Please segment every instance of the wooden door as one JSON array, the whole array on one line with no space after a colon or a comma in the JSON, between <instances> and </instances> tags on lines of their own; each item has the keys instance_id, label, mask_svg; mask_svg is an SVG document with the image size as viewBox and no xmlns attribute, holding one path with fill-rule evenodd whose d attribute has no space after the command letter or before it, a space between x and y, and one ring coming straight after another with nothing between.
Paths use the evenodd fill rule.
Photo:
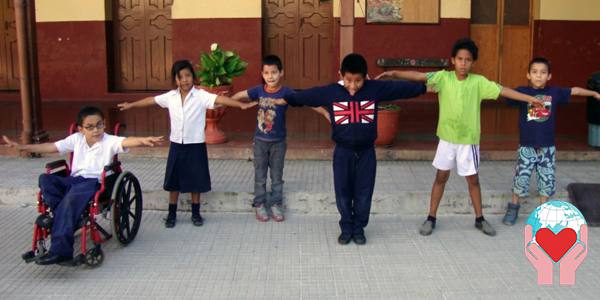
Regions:
<instances>
[{"instance_id":1,"label":"wooden door","mask_svg":"<svg viewBox=\"0 0 600 300\"><path fill-rule=\"evenodd\" d=\"M306 0L263 0L263 54L276 54L282 59L284 67L284 84L292 88L301 89L330 83L334 77L332 66L333 55L332 51L333 22L332 1ZM288 136L292 139L310 142L327 140L330 133L329 125L323 121L322 117L308 108L290 110L287 115Z\"/></svg>"},{"instance_id":2,"label":"wooden door","mask_svg":"<svg viewBox=\"0 0 600 300\"><path fill-rule=\"evenodd\" d=\"M17 90L19 86L18 56L17 47L16 28L14 10L14 2L11 0L1 0L0 4L1 8L0 15L0 90Z\"/></svg>"},{"instance_id":3,"label":"wooden door","mask_svg":"<svg viewBox=\"0 0 600 300\"><path fill-rule=\"evenodd\" d=\"M479 45L479 58L472 71L481 74L506 86L513 87L527 84L525 75L532 51L532 31L531 0L472 0L471 38Z\"/></svg>"},{"instance_id":4,"label":"wooden door","mask_svg":"<svg viewBox=\"0 0 600 300\"><path fill-rule=\"evenodd\" d=\"M170 70L172 63L171 7L174 0L119 0L114 10L116 14L114 25L114 51L115 89L120 90L162 90L171 88Z\"/></svg>"},{"instance_id":5,"label":"wooden door","mask_svg":"<svg viewBox=\"0 0 600 300\"><path fill-rule=\"evenodd\" d=\"M332 1L306 0L264 0L263 5L263 32L264 36L263 47L263 54L277 54L283 61L285 72L284 83L294 88L306 88L331 82L333 75L331 71L332 55L331 48L332 44L333 26Z\"/></svg>"},{"instance_id":6,"label":"wooden door","mask_svg":"<svg viewBox=\"0 0 600 300\"><path fill-rule=\"evenodd\" d=\"M471 27L471 37L477 44L479 48L479 57L473 68L473 72L481 74L507 87L513 88L523 85L527 85L526 75L528 63L531 58L532 48L532 19L531 0L472 0ZM516 137L518 130L518 111L506 105L488 103L484 102L481 115L481 127L484 138L488 135L511 136Z\"/></svg>"}]
</instances>

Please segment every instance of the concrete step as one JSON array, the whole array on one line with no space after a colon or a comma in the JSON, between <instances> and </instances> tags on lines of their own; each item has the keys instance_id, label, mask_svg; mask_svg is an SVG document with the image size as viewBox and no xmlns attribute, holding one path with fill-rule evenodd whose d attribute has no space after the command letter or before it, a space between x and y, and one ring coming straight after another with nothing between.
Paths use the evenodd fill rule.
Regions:
<instances>
[{"instance_id":1,"label":"concrete step","mask_svg":"<svg viewBox=\"0 0 600 300\"><path fill-rule=\"evenodd\" d=\"M430 191L404 191L400 190L396 193L374 193L371 213L376 214L423 215L428 213ZM311 214L337 214L335 195L331 192L321 192L317 193L305 192L284 192L285 208L292 213ZM251 202L254 195L250 192L228 191L213 191L202 195L202 211L213 212L252 212ZM449 214L471 214L473 211L468 191L463 192L451 191L445 192L438 211L440 215ZM38 188L0 188L0 205L21 206L34 206ZM506 191L484 190L483 195L483 206L485 214L504 214L506 207L506 203L510 200L511 194ZM143 190L144 209L155 210L166 210L168 206L168 193L162 190ZM539 200L532 198L526 198L522 203L521 214L529 214L537 205ZM190 194L181 194L179 209L185 211L190 210L191 198ZM566 192L560 192L553 199L567 200L568 196Z\"/></svg>"},{"instance_id":2,"label":"concrete step","mask_svg":"<svg viewBox=\"0 0 600 300\"><path fill-rule=\"evenodd\" d=\"M435 170L429 161L380 161L378 164L372 212L378 214L424 215L428 211L431 186L435 175ZM284 200L287 207L292 213L319 214L337 214L333 189L333 181L331 161L287 160L284 171ZM203 210L214 212L252 212L250 204L253 197L254 171L253 162L245 160L209 160L212 186L212 191L202 195ZM0 172L0 205L35 205L38 175L44 172L43 165L53 158L35 159L0 158L0 163L6 172ZM512 178L514 171L514 161L483 161L480 168L480 182L482 191L484 212L488 214L503 213L507 202L511 197ZM130 171L137 176L142 186L145 208L162 210L167 208L168 193L162 190L166 160L161 158L148 158L132 157L124 155L121 159L125 170ZM581 182L600 183L600 162L579 162L559 161L557 168L557 193L554 199L567 200L566 186L572 182ZM452 172L447 184L439 212L441 214L472 214L472 209L465 179ZM532 180L530 189L534 198L525 199L521 212L526 215L537 205L535 180ZM190 195L184 193L181 197L181 210L189 210Z\"/></svg>"}]
</instances>

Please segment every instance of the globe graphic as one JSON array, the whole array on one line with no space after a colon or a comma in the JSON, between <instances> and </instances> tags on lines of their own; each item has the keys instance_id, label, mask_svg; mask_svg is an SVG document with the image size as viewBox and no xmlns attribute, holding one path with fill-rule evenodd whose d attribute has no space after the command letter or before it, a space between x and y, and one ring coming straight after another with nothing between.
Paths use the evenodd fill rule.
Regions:
<instances>
[{"instance_id":1,"label":"globe graphic","mask_svg":"<svg viewBox=\"0 0 600 300\"><path fill-rule=\"evenodd\" d=\"M566 228L572 228L577 234L577 239L580 240L580 226L587 223L579 210L574 206L568 202L553 200L554 201L549 201L537 207L530 215L526 223L532 226L532 241L535 242L535 237L538 230L542 228L549 228L554 234L558 234L562 230Z\"/></svg>"}]
</instances>

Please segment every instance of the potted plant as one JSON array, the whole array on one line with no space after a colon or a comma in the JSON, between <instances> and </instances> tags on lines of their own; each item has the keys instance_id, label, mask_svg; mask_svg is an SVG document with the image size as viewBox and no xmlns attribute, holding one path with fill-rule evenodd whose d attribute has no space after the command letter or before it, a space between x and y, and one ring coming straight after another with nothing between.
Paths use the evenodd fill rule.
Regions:
<instances>
[{"instance_id":1,"label":"potted plant","mask_svg":"<svg viewBox=\"0 0 600 300\"><path fill-rule=\"evenodd\" d=\"M232 83L233 77L241 76L245 71L247 67L247 62L243 61L236 52L222 50L217 43L213 43L210 48L210 52L200 54L200 65L196 75L200 82L201 88L216 94L230 96L232 89ZM205 134L207 144L216 144L223 143L227 141L225 134L218 127L218 123L224 114L227 107L215 104L215 108L207 110Z\"/></svg>"},{"instance_id":2,"label":"potted plant","mask_svg":"<svg viewBox=\"0 0 600 300\"><path fill-rule=\"evenodd\" d=\"M382 104L378 106L377 138L375 142L376 145L389 145L393 144L395 138L398 130L399 125L399 121L400 107L395 104Z\"/></svg>"}]
</instances>

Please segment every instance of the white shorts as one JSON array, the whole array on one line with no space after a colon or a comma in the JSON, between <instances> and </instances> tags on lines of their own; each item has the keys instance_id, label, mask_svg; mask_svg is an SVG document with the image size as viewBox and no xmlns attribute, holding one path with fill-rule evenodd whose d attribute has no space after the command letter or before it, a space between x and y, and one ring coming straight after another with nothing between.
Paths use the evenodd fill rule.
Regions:
<instances>
[{"instance_id":1,"label":"white shorts","mask_svg":"<svg viewBox=\"0 0 600 300\"><path fill-rule=\"evenodd\" d=\"M461 176L470 176L478 173L479 161L479 145L453 144L440 139L437 149L435 157L432 164L437 169L446 171L453 169L456 165L457 169L457 173Z\"/></svg>"}]
</instances>

